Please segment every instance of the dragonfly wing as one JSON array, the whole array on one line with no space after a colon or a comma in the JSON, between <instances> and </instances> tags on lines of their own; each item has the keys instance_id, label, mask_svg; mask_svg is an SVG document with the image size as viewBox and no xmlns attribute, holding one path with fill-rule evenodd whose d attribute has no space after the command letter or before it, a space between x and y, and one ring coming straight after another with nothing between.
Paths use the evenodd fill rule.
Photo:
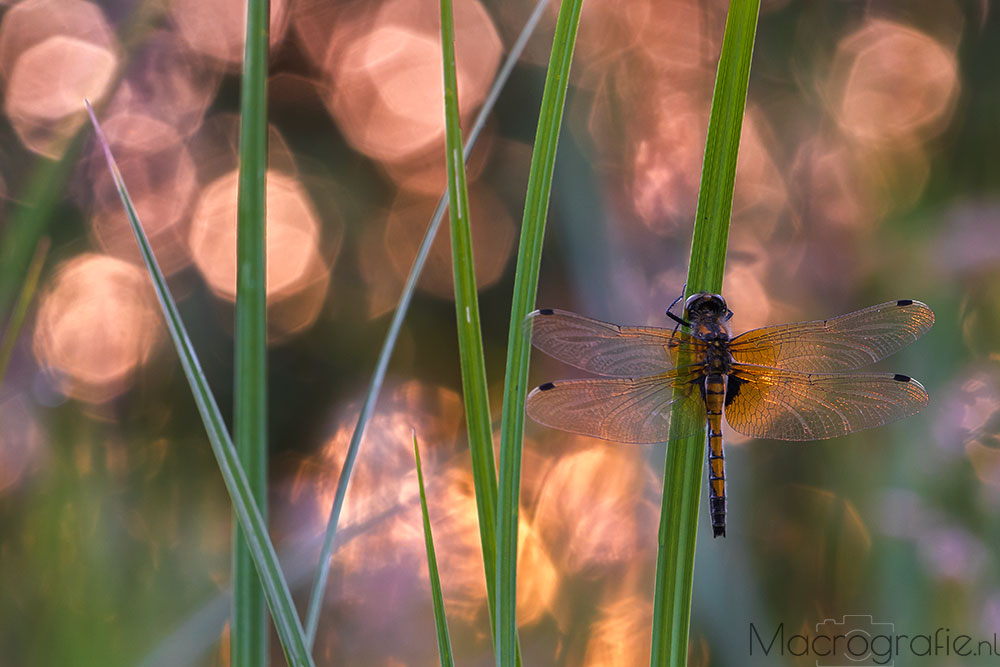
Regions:
<instances>
[{"instance_id":1,"label":"dragonfly wing","mask_svg":"<svg viewBox=\"0 0 1000 667\"><path fill-rule=\"evenodd\" d=\"M804 373L736 363L728 379L725 412L728 423L739 432L752 437L795 441L826 439L887 424L916 413L928 403L928 394L919 382L904 375L888 373Z\"/></svg>"},{"instance_id":2,"label":"dragonfly wing","mask_svg":"<svg viewBox=\"0 0 1000 667\"><path fill-rule=\"evenodd\" d=\"M569 380L543 384L527 396L526 411L530 417L541 424L566 431L623 443L654 443L665 442L669 439L671 417L679 412L691 423L692 434L705 427L705 405L695 381L698 371L692 370L679 374L675 372L635 380L621 379Z\"/></svg>"},{"instance_id":3,"label":"dragonfly wing","mask_svg":"<svg viewBox=\"0 0 1000 667\"><path fill-rule=\"evenodd\" d=\"M612 377L631 378L655 375L674 368L677 364L677 353L684 350L693 352L704 349L704 345L685 332L649 327L625 327L588 318L567 311L544 309L531 312L525 321L525 332L530 333L532 343L544 353L566 363L595 374Z\"/></svg>"},{"instance_id":4,"label":"dragonfly wing","mask_svg":"<svg viewBox=\"0 0 1000 667\"><path fill-rule=\"evenodd\" d=\"M856 369L873 363L895 352L916 340L932 327L935 316L928 306L918 301L900 300L881 304L829 319L781 325L752 330L735 338L729 346L734 358L738 362L791 370L824 372Z\"/></svg>"}]
</instances>

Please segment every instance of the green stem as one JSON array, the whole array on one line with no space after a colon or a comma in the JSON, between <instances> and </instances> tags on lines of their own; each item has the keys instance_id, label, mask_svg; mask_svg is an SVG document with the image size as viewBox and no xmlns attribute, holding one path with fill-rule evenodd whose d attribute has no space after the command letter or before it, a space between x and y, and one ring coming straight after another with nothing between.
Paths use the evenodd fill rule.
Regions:
<instances>
[{"instance_id":1,"label":"green stem","mask_svg":"<svg viewBox=\"0 0 1000 667\"><path fill-rule=\"evenodd\" d=\"M439 201L411 267L376 363L376 367L368 387L340 474L329 516L310 596L306 624L307 641L311 647L315 639L322 598L329 572L334 540L347 490L366 426L374 410L385 376L390 358L412 299L418 281L447 208L448 196L446 191ZM538 0L536 6L511 49L486 98L467 139L463 154L464 161L468 161L471 152L500 94L543 14L549 0ZM495 569L495 550L487 553L484 546L484 559L488 580L492 580Z\"/></svg>"},{"instance_id":2,"label":"green stem","mask_svg":"<svg viewBox=\"0 0 1000 667\"><path fill-rule=\"evenodd\" d=\"M731 0L713 96L687 282L687 295L699 292L721 293L737 159L760 0ZM698 519L705 454L705 436L679 439L672 435L695 426L674 414L666 458L657 561L651 655L651 666L682 667L687 664L688 641Z\"/></svg>"},{"instance_id":3,"label":"green stem","mask_svg":"<svg viewBox=\"0 0 1000 667\"><path fill-rule=\"evenodd\" d=\"M41 271L51 243L49 237L43 237L37 245L7 327L0 343L0 385L5 375L18 337L29 307L36 291Z\"/></svg>"},{"instance_id":4,"label":"green stem","mask_svg":"<svg viewBox=\"0 0 1000 667\"><path fill-rule=\"evenodd\" d=\"M265 522L267 515L267 334L266 311L266 179L268 159L267 95L266 83L269 39L269 0L248 0L246 34L241 93L240 158L237 218L237 272L235 321L234 441L256 504ZM237 667L263 667L268 664L266 603L249 548L238 522L234 520L232 577L234 581L233 610L231 632L231 664Z\"/></svg>"},{"instance_id":5,"label":"green stem","mask_svg":"<svg viewBox=\"0 0 1000 667\"><path fill-rule=\"evenodd\" d=\"M428 571L434 611L440 662L442 667L453 667L454 663L451 642L445 613L443 597L432 534L419 449L415 432L413 438L414 455L417 474L422 516L428 567Z\"/></svg>"},{"instance_id":6,"label":"green stem","mask_svg":"<svg viewBox=\"0 0 1000 667\"><path fill-rule=\"evenodd\" d=\"M181 318L175 301L154 255L119 170L91 106L85 101L95 133L117 188L142 257L149 273L171 337L203 422L215 457L241 527L244 532L286 659L293 667L314 664L306 644L304 632L262 515L251 492L250 486L192 343Z\"/></svg>"},{"instance_id":7,"label":"green stem","mask_svg":"<svg viewBox=\"0 0 1000 667\"><path fill-rule=\"evenodd\" d=\"M522 321L534 307L545 227L557 148L580 15L583 0L563 0L558 17L540 111L531 164L515 275L509 334L502 416L497 523L496 611L494 615L496 651L496 664L511 667L517 663L518 651L516 624L516 573L518 538L520 468L530 344L522 333Z\"/></svg>"},{"instance_id":8,"label":"green stem","mask_svg":"<svg viewBox=\"0 0 1000 667\"><path fill-rule=\"evenodd\" d=\"M56 162L45 158L38 158L27 179L27 186L18 199L21 203L16 205L0 236L0 318L5 316L18 288L23 282L33 249L36 247L62 198L69 175L78 162L84 141L84 133L82 129L71 141L62 156Z\"/></svg>"},{"instance_id":9,"label":"green stem","mask_svg":"<svg viewBox=\"0 0 1000 667\"><path fill-rule=\"evenodd\" d=\"M65 195L66 183L77 166L87 138L86 123L83 123L70 140L61 156L55 160L39 156L27 170L24 189L13 199L13 209L0 234L0 319L6 314L17 289L23 283L32 253L45 233ZM117 31L122 48L122 57L118 64L110 85L96 105L98 112L113 98L121 83L132 53L141 46L150 32L162 21L163 3L158 0L143 0L131 5L131 11L127 18L119 24Z\"/></svg>"},{"instance_id":10,"label":"green stem","mask_svg":"<svg viewBox=\"0 0 1000 667\"><path fill-rule=\"evenodd\" d=\"M440 0L446 138L446 159L448 183L449 212L458 342L465 412L482 548L488 601L492 613L495 594L493 575L489 564L495 561L496 545L495 520L497 490L491 420L474 266L467 184L462 151L463 144L459 108L452 0Z\"/></svg>"}]
</instances>

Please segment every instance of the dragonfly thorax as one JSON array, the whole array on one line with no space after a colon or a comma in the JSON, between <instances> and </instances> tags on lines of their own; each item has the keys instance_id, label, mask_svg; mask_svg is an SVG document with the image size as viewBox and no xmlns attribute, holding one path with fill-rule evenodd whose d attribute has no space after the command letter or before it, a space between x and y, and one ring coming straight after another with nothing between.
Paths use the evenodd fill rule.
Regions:
<instances>
[{"instance_id":1,"label":"dragonfly thorax","mask_svg":"<svg viewBox=\"0 0 1000 667\"><path fill-rule=\"evenodd\" d=\"M685 305L690 324L691 334L705 343L703 365L707 376L717 376L729 374L733 360L730 348L729 310L724 299L719 294L700 293L690 296Z\"/></svg>"},{"instance_id":2,"label":"dragonfly thorax","mask_svg":"<svg viewBox=\"0 0 1000 667\"><path fill-rule=\"evenodd\" d=\"M706 340L705 358L703 363L706 375L710 376L727 375L731 372L733 359L729 347L729 342L728 335L723 332L724 337L714 339Z\"/></svg>"}]
</instances>

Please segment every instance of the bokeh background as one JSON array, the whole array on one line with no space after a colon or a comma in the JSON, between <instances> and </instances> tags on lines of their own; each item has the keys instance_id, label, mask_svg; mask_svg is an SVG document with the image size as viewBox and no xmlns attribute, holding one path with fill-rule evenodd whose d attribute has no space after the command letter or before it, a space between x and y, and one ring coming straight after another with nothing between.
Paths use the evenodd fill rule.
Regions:
<instances>
[{"instance_id":1,"label":"bokeh background","mask_svg":"<svg viewBox=\"0 0 1000 667\"><path fill-rule=\"evenodd\" d=\"M925 338L880 366L920 378L933 398L922 414L889 427L820 443L752 442L728 432L729 538L712 541L703 513L695 582L691 665L814 664L815 658L749 656L749 626L792 634L846 614L867 614L910 635L942 627L987 639L1000 630L1000 418L1000 166L999 27L990 1L842 2L763 0L745 121L724 289L737 332L766 324L831 316L890 299L915 298L932 305L938 322ZM93 99L216 395L227 415L231 406L237 128L242 24L241 0L8 0L0 3L0 244L4 319L39 239L50 239L41 282L0 391L0 665L227 665L230 516L228 499L111 181L83 121L82 98ZM344 452L404 277L445 183L437 5L431 0L272 0L271 167L268 187L271 530L303 608ZM669 325L662 313L683 287L716 61L728 3L718 0L588 0L584 7L554 185L537 303L620 322ZM318 665L435 665L436 652L410 440L413 428L422 442L446 604L459 665L491 665L490 635L461 401L447 232L436 244L403 332L349 492L317 642ZM664 446L624 447L528 425L524 449L518 618L526 665L632 666L647 663ZM555 9L550 8L517 67L470 161L471 210L489 381L498 407L517 234ZM527 0L457 0L458 76L466 128L533 5ZM572 370L540 357L532 366L536 381L572 376ZM24 213L41 191L46 215ZM936 665L995 662L938 657Z\"/></svg>"}]
</instances>

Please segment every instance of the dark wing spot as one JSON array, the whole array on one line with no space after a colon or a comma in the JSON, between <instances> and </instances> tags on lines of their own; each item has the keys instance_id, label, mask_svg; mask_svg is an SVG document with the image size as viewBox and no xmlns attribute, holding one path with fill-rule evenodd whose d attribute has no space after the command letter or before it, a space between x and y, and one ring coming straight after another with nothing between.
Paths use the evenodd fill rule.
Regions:
<instances>
[{"instance_id":1,"label":"dark wing spot","mask_svg":"<svg viewBox=\"0 0 1000 667\"><path fill-rule=\"evenodd\" d=\"M553 315L554 313L553 309L547 308L545 309L539 309L539 311L538 311L540 315Z\"/></svg>"},{"instance_id":2,"label":"dark wing spot","mask_svg":"<svg viewBox=\"0 0 1000 667\"><path fill-rule=\"evenodd\" d=\"M724 404L727 408L736 397L739 393L741 387L746 381L732 375L728 376L726 395L724 402Z\"/></svg>"},{"instance_id":3,"label":"dark wing spot","mask_svg":"<svg viewBox=\"0 0 1000 667\"><path fill-rule=\"evenodd\" d=\"M538 386L538 390L541 391L546 391L554 388L554 383L550 382Z\"/></svg>"},{"instance_id":4,"label":"dark wing spot","mask_svg":"<svg viewBox=\"0 0 1000 667\"><path fill-rule=\"evenodd\" d=\"M901 374L895 374L893 379L898 382L902 382L906 383L910 382L912 378L908 376Z\"/></svg>"},{"instance_id":5,"label":"dark wing spot","mask_svg":"<svg viewBox=\"0 0 1000 667\"><path fill-rule=\"evenodd\" d=\"M897 306L908 306L913 304L913 300L909 299L906 299L902 300L898 300L897 302Z\"/></svg>"}]
</instances>

